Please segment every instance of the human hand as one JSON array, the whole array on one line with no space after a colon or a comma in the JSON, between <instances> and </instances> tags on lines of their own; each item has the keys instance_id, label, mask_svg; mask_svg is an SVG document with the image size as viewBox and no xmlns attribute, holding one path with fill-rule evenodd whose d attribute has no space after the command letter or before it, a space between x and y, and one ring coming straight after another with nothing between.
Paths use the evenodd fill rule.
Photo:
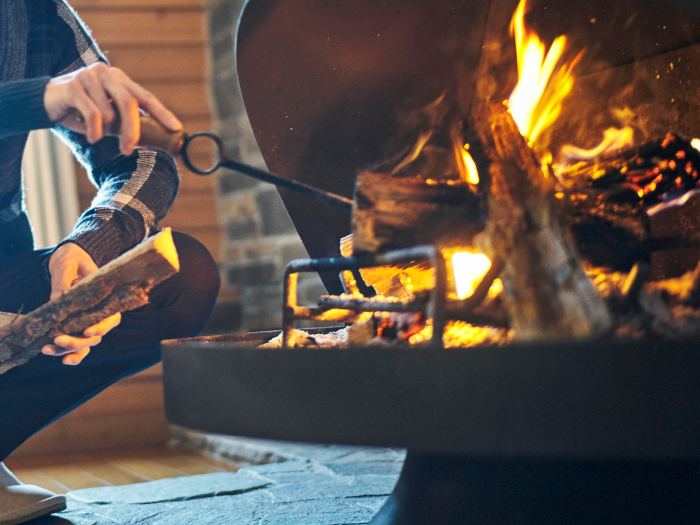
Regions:
<instances>
[{"instance_id":1,"label":"human hand","mask_svg":"<svg viewBox=\"0 0 700 525\"><path fill-rule=\"evenodd\" d=\"M119 134L122 154L130 155L140 138L139 108L143 109L170 131L178 131L183 128L181 122L151 93L133 81L120 69L110 67L102 62L97 62L89 66L51 79L47 84L44 95L44 106L50 121L61 125L71 130L85 134L90 144L100 140L104 135L104 127L117 119L116 107L120 121Z\"/></svg>"},{"instance_id":2,"label":"human hand","mask_svg":"<svg viewBox=\"0 0 700 525\"><path fill-rule=\"evenodd\" d=\"M51 293L50 298L54 299L73 285L90 274L98 270L98 268L88 253L74 243L67 243L58 248L52 255L49 261L49 271L51 275ZM78 365L90 351L91 347L100 343L103 336L120 323L122 314L117 313L85 329L83 333L84 337L75 337L67 335L61 335L55 338L53 345L47 345L42 348L42 352L46 355L62 356L62 363L69 365Z\"/></svg>"}]
</instances>

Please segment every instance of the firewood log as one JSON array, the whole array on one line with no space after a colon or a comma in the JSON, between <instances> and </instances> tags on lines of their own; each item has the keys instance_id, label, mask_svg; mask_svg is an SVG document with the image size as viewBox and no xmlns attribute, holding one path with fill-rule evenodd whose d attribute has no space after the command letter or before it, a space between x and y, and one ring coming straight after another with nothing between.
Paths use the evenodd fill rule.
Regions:
<instances>
[{"instance_id":1,"label":"firewood log","mask_svg":"<svg viewBox=\"0 0 700 525\"><path fill-rule=\"evenodd\" d=\"M521 340L538 340L587 337L609 330L612 324L612 317L606 304L583 271L580 258L564 218L555 203L553 174L545 173L504 104L495 104L475 109L474 126L491 161L491 190L488 203L488 224L486 230L476 237L475 242L493 260L499 258L504 264L503 278L505 300L515 338Z\"/></svg>"},{"instance_id":2,"label":"firewood log","mask_svg":"<svg viewBox=\"0 0 700 525\"><path fill-rule=\"evenodd\" d=\"M81 335L84 329L109 316L136 308L148 303L148 292L157 284L179 271L179 262L170 229L166 229L112 261L79 282L59 296L26 315L6 314L0 315L0 327L3 319L11 321L0 329L0 374L27 361L40 353L42 346L52 343L53 339L60 334Z\"/></svg>"},{"instance_id":3,"label":"firewood log","mask_svg":"<svg viewBox=\"0 0 700 525\"><path fill-rule=\"evenodd\" d=\"M355 189L355 202L352 219L354 254L380 253L391 250L426 244L441 245L469 245L474 234L481 230L483 226L480 221L480 199L464 184L451 184L446 181L435 181L431 183L420 177L396 177L386 174L367 172L360 172L357 177Z\"/></svg>"}]
</instances>

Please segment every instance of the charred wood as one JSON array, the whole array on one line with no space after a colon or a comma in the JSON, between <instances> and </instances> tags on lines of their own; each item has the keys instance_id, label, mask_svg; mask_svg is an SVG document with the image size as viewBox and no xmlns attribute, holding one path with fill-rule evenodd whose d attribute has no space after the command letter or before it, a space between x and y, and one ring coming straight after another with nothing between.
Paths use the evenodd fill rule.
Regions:
<instances>
[{"instance_id":1,"label":"charred wood","mask_svg":"<svg viewBox=\"0 0 700 525\"><path fill-rule=\"evenodd\" d=\"M428 244L438 246L455 243L469 246L472 237L484 227L481 222L481 199L471 191L467 184L441 181L431 181L418 177L395 177L385 174L369 172L360 172L357 178L355 189L355 200L352 223L354 251L356 256L368 253L380 253L390 250Z\"/></svg>"},{"instance_id":2,"label":"charred wood","mask_svg":"<svg viewBox=\"0 0 700 525\"><path fill-rule=\"evenodd\" d=\"M520 133L516 124L502 103L477 109L473 120L485 150L490 159L491 190L488 203L489 222L485 231L477 237L477 243L492 260L499 259L503 261L504 296L515 338L522 340L586 337L604 332L612 326L612 318L607 306L584 272L581 260L565 220L555 202L554 175L544 172L538 160Z\"/></svg>"}]
</instances>

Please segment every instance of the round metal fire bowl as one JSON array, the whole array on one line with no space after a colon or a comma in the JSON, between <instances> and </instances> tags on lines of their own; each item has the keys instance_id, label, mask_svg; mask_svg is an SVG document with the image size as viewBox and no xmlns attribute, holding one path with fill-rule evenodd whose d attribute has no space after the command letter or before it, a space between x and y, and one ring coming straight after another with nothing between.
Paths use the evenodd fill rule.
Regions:
<instances>
[{"instance_id":1,"label":"round metal fire bowl","mask_svg":"<svg viewBox=\"0 0 700 525\"><path fill-rule=\"evenodd\" d=\"M518 458L617 461L698 461L700 457L700 344L688 340L623 342L604 340L461 349L424 348L260 349L250 346L276 334L264 333L170 341L162 343L166 414L170 422L193 429L215 433L284 440L376 446L404 447L424 453L477 458Z\"/></svg>"}]
</instances>

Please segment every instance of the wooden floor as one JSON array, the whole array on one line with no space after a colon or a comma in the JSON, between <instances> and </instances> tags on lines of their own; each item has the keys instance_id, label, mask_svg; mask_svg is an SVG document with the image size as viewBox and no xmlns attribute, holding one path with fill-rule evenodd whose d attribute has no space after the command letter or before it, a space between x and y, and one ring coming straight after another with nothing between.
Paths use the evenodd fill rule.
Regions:
<instances>
[{"instance_id":1,"label":"wooden floor","mask_svg":"<svg viewBox=\"0 0 700 525\"><path fill-rule=\"evenodd\" d=\"M91 487L121 485L182 476L220 472L234 472L243 466L214 459L202 454L182 448L164 447L154 447L78 454L69 454L52 457L28 457L10 458L4 463L23 483L37 485L58 493L65 493L71 490Z\"/></svg>"}]
</instances>

